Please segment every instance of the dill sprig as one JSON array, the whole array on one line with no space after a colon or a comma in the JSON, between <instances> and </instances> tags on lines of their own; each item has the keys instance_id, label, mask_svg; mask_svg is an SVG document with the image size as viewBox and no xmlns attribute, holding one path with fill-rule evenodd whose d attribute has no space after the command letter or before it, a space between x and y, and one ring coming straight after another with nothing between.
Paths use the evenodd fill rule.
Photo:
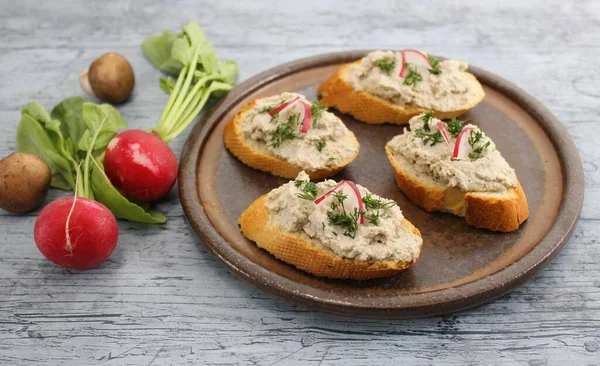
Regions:
<instances>
[{"instance_id":1,"label":"dill sprig","mask_svg":"<svg viewBox=\"0 0 600 366\"><path fill-rule=\"evenodd\" d=\"M422 118L423 122L424 122L423 129L428 132L430 131L430 124L431 120L433 117L433 112L429 111L430 112L425 113Z\"/></svg>"},{"instance_id":2,"label":"dill sprig","mask_svg":"<svg viewBox=\"0 0 600 366\"><path fill-rule=\"evenodd\" d=\"M295 180L294 183L296 187L300 188L302 192L297 194L297 196L303 199L310 200L315 200L318 194L318 188L316 184L316 183L305 180Z\"/></svg>"},{"instance_id":3,"label":"dill sprig","mask_svg":"<svg viewBox=\"0 0 600 366\"><path fill-rule=\"evenodd\" d=\"M403 84L411 86L415 87L416 83L422 81L422 76L419 72L418 74L416 67L410 63L406 63L406 67L408 68L408 74L405 78Z\"/></svg>"},{"instance_id":4,"label":"dill sprig","mask_svg":"<svg viewBox=\"0 0 600 366\"><path fill-rule=\"evenodd\" d=\"M394 68L396 63L394 59L385 58L381 58L376 60L376 63L378 67L384 71L389 75L390 73Z\"/></svg>"},{"instance_id":5,"label":"dill sprig","mask_svg":"<svg viewBox=\"0 0 600 366\"><path fill-rule=\"evenodd\" d=\"M468 142L474 150L467 156L472 160L479 159L484 151L490 146L491 142L489 139L485 144L480 146L476 147L476 145L481 144L483 136L482 131L477 131L471 130L469 134Z\"/></svg>"},{"instance_id":6,"label":"dill sprig","mask_svg":"<svg viewBox=\"0 0 600 366\"><path fill-rule=\"evenodd\" d=\"M316 143L316 147L319 152L321 152L326 145L326 141L325 141L324 137L321 137Z\"/></svg>"},{"instance_id":7,"label":"dill sprig","mask_svg":"<svg viewBox=\"0 0 600 366\"><path fill-rule=\"evenodd\" d=\"M440 67L440 61L436 58L432 56L428 56L429 61L432 67L432 68L428 70L431 74L435 74L436 75L441 74L442 71Z\"/></svg>"},{"instance_id":8,"label":"dill sprig","mask_svg":"<svg viewBox=\"0 0 600 366\"><path fill-rule=\"evenodd\" d=\"M459 135L463 128L465 122L460 120L455 117L445 122L446 124L446 129L451 136L455 138Z\"/></svg>"},{"instance_id":9,"label":"dill sprig","mask_svg":"<svg viewBox=\"0 0 600 366\"><path fill-rule=\"evenodd\" d=\"M280 147L281 143L287 140L295 139L296 135L296 130L298 129L300 113L296 113L288 115L287 120L283 123L277 126L272 138L271 146L275 148ZM277 114L273 116L274 118Z\"/></svg>"},{"instance_id":10,"label":"dill sprig","mask_svg":"<svg viewBox=\"0 0 600 366\"><path fill-rule=\"evenodd\" d=\"M348 196L340 192L332 193L334 199L331 204L331 209L327 211L328 220L330 224L342 227L346 231L342 234L353 239L355 239L358 228L358 223L361 213L355 208L353 213L348 213L343 204L347 197Z\"/></svg>"},{"instance_id":11,"label":"dill sprig","mask_svg":"<svg viewBox=\"0 0 600 366\"><path fill-rule=\"evenodd\" d=\"M375 225L379 225L380 223L381 210L385 211L396 204L394 201L389 201L385 202L382 200L373 198L369 192L362 200L367 210L373 210L375 211L363 213L363 215L371 224Z\"/></svg>"},{"instance_id":12,"label":"dill sprig","mask_svg":"<svg viewBox=\"0 0 600 366\"><path fill-rule=\"evenodd\" d=\"M430 144L430 146L434 146L439 143L443 141L443 137L440 131L439 130L433 133L429 133L425 132L421 128L417 128L416 130L415 128L415 137L420 138L423 140L424 144Z\"/></svg>"},{"instance_id":13,"label":"dill sprig","mask_svg":"<svg viewBox=\"0 0 600 366\"><path fill-rule=\"evenodd\" d=\"M312 126L313 128L317 127L317 123L319 119L322 115L325 110L326 110L326 106L316 101L312 101L311 106Z\"/></svg>"}]
</instances>

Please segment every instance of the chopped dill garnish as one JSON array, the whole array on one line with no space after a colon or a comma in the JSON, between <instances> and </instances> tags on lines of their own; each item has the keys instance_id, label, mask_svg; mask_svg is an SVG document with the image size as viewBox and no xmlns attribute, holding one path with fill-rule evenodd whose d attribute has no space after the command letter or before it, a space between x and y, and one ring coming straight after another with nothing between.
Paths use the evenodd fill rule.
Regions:
<instances>
[{"instance_id":1,"label":"chopped dill garnish","mask_svg":"<svg viewBox=\"0 0 600 366\"><path fill-rule=\"evenodd\" d=\"M327 211L328 220L330 224L342 227L346 231L342 234L353 239L355 239L358 228L358 221L361 213L355 208L353 213L348 213L342 203L347 199L347 196L340 192L332 193L334 200L332 200L331 209Z\"/></svg>"},{"instance_id":2,"label":"chopped dill garnish","mask_svg":"<svg viewBox=\"0 0 600 366\"><path fill-rule=\"evenodd\" d=\"M473 148L473 152L469 153L468 157L473 160L480 158L482 153L486 150L491 143L490 139L484 144L478 147L476 147L477 144L481 144L483 136L482 131L477 131L471 130L469 135L468 142L471 146Z\"/></svg>"},{"instance_id":3,"label":"chopped dill garnish","mask_svg":"<svg viewBox=\"0 0 600 366\"><path fill-rule=\"evenodd\" d=\"M429 133L425 132L421 128L417 128L416 130L415 128L415 135L417 138L421 138L423 140L424 144L430 144L430 146L434 146L439 143L443 141L443 137L440 131L439 130L433 133Z\"/></svg>"},{"instance_id":4,"label":"chopped dill garnish","mask_svg":"<svg viewBox=\"0 0 600 366\"><path fill-rule=\"evenodd\" d=\"M319 119L323 113L326 109L326 106L316 101L312 101L314 102L311 102L311 106L312 126L313 128L317 127L317 123Z\"/></svg>"},{"instance_id":5,"label":"chopped dill garnish","mask_svg":"<svg viewBox=\"0 0 600 366\"><path fill-rule=\"evenodd\" d=\"M430 110L429 112L425 113L422 118L423 122L424 122L423 129L428 132L430 131L430 124L432 117L433 119L433 114Z\"/></svg>"},{"instance_id":6,"label":"chopped dill garnish","mask_svg":"<svg viewBox=\"0 0 600 366\"><path fill-rule=\"evenodd\" d=\"M275 148L280 147L281 143L287 140L295 139L296 135L296 132L299 122L300 113L288 115L286 122L283 123L277 126L272 138L271 146Z\"/></svg>"},{"instance_id":7,"label":"chopped dill garnish","mask_svg":"<svg viewBox=\"0 0 600 366\"><path fill-rule=\"evenodd\" d=\"M432 68L428 70L431 74L435 74L436 75L441 74L442 70L440 68L440 61L436 58L432 56L428 56L429 61L432 67Z\"/></svg>"},{"instance_id":8,"label":"chopped dill garnish","mask_svg":"<svg viewBox=\"0 0 600 366\"><path fill-rule=\"evenodd\" d=\"M463 128L465 122L460 120L455 117L445 122L447 123L446 124L446 129L451 136L455 138L459 135Z\"/></svg>"},{"instance_id":9,"label":"chopped dill garnish","mask_svg":"<svg viewBox=\"0 0 600 366\"><path fill-rule=\"evenodd\" d=\"M376 210L373 212L369 212L362 214L371 224L375 225L379 225L380 223L381 210L386 210L392 207L396 204L394 201L389 201L385 202L382 200L373 198L369 192L362 200L368 210Z\"/></svg>"},{"instance_id":10,"label":"chopped dill garnish","mask_svg":"<svg viewBox=\"0 0 600 366\"><path fill-rule=\"evenodd\" d=\"M396 63L395 60L387 58L376 59L377 66L384 71L389 75L390 73L394 68Z\"/></svg>"},{"instance_id":11,"label":"chopped dill garnish","mask_svg":"<svg viewBox=\"0 0 600 366\"><path fill-rule=\"evenodd\" d=\"M321 152L326 145L326 141L325 141L324 137L321 137L316 143L316 147L319 152Z\"/></svg>"},{"instance_id":12,"label":"chopped dill garnish","mask_svg":"<svg viewBox=\"0 0 600 366\"><path fill-rule=\"evenodd\" d=\"M405 64L408 69L408 74L405 78L403 84L411 86L415 87L416 83L422 81L422 74L418 73L415 66L409 63Z\"/></svg>"},{"instance_id":13,"label":"chopped dill garnish","mask_svg":"<svg viewBox=\"0 0 600 366\"><path fill-rule=\"evenodd\" d=\"M316 184L316 183L304 180L295 180L294 182L295 186L301 189L303 193L299 193L297 196L303 199L310 200L315 200L318 194L318 188Z\"/></svg>"}]
</instances>

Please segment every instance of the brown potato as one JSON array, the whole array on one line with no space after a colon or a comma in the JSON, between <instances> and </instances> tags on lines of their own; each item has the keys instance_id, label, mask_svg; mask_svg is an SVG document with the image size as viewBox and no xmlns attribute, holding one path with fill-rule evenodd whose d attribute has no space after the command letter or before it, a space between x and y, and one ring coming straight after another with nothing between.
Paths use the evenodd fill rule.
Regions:
<instances>
[{"instance_id":1,"label":"brown potato","mask_svg":"<svg viewBox=\"0 0 600 366\"><path fill-rule=\"evenodd\" d=\"M0 161L0 208L11 213L23 213L31 211L39 207L44 200L50 186L51 176L51 170L47 163L35 155L27 153L13 153Z\"/></svg>"},{"instance_id":2,"label":"brown potato","mask_svg":"<svg viewBox=\"0 0 600 366\"><path fill-rule=\"evenodd\" d=\"M135 79L132 67L125 57L119 54L111 52L103 55L93 62L88 70L83 71L80 76L80 82L84 90L88 93L104 101L114 104L118 104L127 100L130 96L135 85Z\"/></svg>"}]
</instances>

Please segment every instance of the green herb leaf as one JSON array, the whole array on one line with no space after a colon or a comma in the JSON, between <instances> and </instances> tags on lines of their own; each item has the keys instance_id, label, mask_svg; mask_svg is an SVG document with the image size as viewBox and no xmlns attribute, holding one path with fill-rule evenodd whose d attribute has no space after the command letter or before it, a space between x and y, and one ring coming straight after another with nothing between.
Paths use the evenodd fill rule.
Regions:
<instances>
[{"instance_id":1,"label":"green herb leaf","mask_svg":"<svg viewBox=\"0 0 600 366\"><path fill-rule=\"evenodd\" d=\"M73 168L69 159L57 150L57 138L54 131L46 129L42 123L31 116L26 109L23 109L21 119L17 128L17 134L16 139L18 151L31 153L39 157L49 165L52 174L51 183L52 187L63 190L73 190L75 183L73 176Z\"/></svg>"},{"instance_id":2,"label":"green herb leaf","mask_svg":"<svg viewBox=\"0 0 600 366\"><path fill-rule=\"evenodd\" d=\"M464 125L464 121L462 121L456 118L449 119L451 120L445 122L446 124L446 128L449 134L454 138L458 137L458 136L462 130Z\"/></svg>"},{"instance_id":3,"label":"green herb leaf","mask_svg":"<svg viewBox=\"0 0 600 366\"><path fill-rule=\"evenodd\" d=\"M410 63L406 63L406 67L408 68L408 74L405 78L403 83L406 85L412 86L414 87L418 82L422 81L422 76L419 72L418 74L416 67Z\"/></svg>"},{"instance_id":4,"label":"green herb leaf","mask_svg":"<svg viewBox=\"0 0 600 366\"><path fill-rule=\"evenodd\" d=\"M173 43L179 35L165 29L161 35L151 36L145 39L142 44L141 47L144 54L152 63L156 68L165 73L174 76L178 75L181 70L182 66L180 62L172 58L171 52L173 47Z\"/></svg>"},{"instance_id":5,"label":"green herb leaf","mask_svg":"<svg viewBox=\"0 0 600 366\"><path fill-rule=\"evenodd\" d=\"M343 202L347 199L347 195L340 192L333 192L332 195L334 199L331 203L330 210L327 211L328 220L330 224L338 226L345 230L343 234L354 239L358 229L358 221L362 213L355 209L354 212L350 213L346 212Z\"/></svg>"},{"instance_id":6,"label":"green herb leaf","mask_svg":"<svg viewBox=\"0 0 600 366\"><path fill-rule=\"evenodd\" d=\"M325 141L324 137L321 137L316 143L316 147L319 152L321 152L326 145L326 141Z\"/></svg>"},{"instance_id":7,"label":"green herb leaf","mask_svg":"<svg viewBox=\"0 0 600 366\"><path fill-rule=\"evenodd\" d=\"M281 143L288 140L294 139L296 136L296 131L298 130L300 113L295 113L287 116L286 122L279 124L276 129L272 137L271 144L272 147L276 148L280 147ZM277 114L272 117L274 117L279 114Z\"/></svg>"},{"instance_id":8,"label":"green herb leaf","mask_svg":"<svg viewBox=\"0 0 600 366\"><path fill-rule=\"evenodd\" d=\"M470 159L474 160L481 158L482 153L490 146L491 142L489 139L485 144L481 145L483 136L482 132L478 130L477 131L471 130L469 134L468 142L473 149L473 151L468 155ZM475 146L479 144L481 146Z\"/></svg>"},{"instance_id":9,"label":"green herb leaf","mask_svg":"<svg viewBox=\"0 0 600 366\"><path fill-rule=\"evenodd\" d=\"M213 47L198 24L193 22L186 25L181 32L173 37L171 32L165 33L159 39L151 37L144 41L146 48L142 44L142 47L149 58L155 56L153 51L145 50L153 45L162 49L155 52L160 54L162 58L156 57L162 61L164 52L169 49L169 57L177 63L180 67L177 80L173 85L168 85L166 81L161 86L170 91L170 97L157 125L153 130L162 140L168 143L185 130L188 125L192 122L206 104L210 97L220 97L233 88L239 70L237 64L233 61L221 62L214 51ZM158 62L152 62L159 67L164 64Z\"/></svg>"},{"instance_id":10,"label":"green herb leaf","mask_svg":"<svg viewBox=\"0 0 600 366\"><path fill-rule=\"evenodd\" d=\"M312 127L314 128L317 127L317 123L320 118L325 110L326 110L326 106L316 101L313 101L311 104Z\"/></svg>"},{"instance_id":11,"label":"green herb leaf","mask_svg":"<svg viewBox=\"0 0 600 366\"><path fill-rule=\"evenodd\" d=\"M394 68L396 63L394 59L386 58L380 58L382 59L377 59L376 62L377 66L384 71L389 75L390 73Z\"/></svg>"},{"instance_id":12,"label":"green herb leaf","mask_svg":"<svg viewBox=\"0 0 600 366\"><path fill-rule=\"evenodd\" d=\"M159 85L161 89L162 90L168 95L170 95L173 90L175 86L175 82L174 79L169 76L169 77L164 78L160 78Z\"/></svg>"},{"instance_id":13,"label":"green herb leaf","mask_svg":"<svg viewBox=\"0 0 600 366\"><path fill-rule=\"evenodd\" d=\"M143 207L129 200L116 190L106 176L101 166L94 164L92 165L91 183L94 194L94 199L103 204L118 218L140 223L161 224L167 221L167 217L157 210L147 210Z\"/></svg>"},{"instance_id":14,"label":"green herb leaf","mask_svg":"<svg viewBox=\"0 0 600 366\"><path fill-rule=\"evenodd\" d=\"M428 56L429 61L432 67L432 68L428 70L431 74L435 74L436 75L441 74L442 71L440 67L440 61L436 58L432 56Z\"/></svg>"},{"instance_id":15,"label":"green herb leaf","mask_svg":"<svg viewBox=\"0 0 600 366\"><path fill-rule=\"evenodd\" d=\"M415 128L415 137L420 138L423 140L424 144L430 144L430 146L434 146L439 143L443 141L443 137L440 131L439 130L433 133L429 133L425 132L421 128L417 128L416 130Z\"/></svg>"},{"instance_id":16,"label":"green herb leaf","mask_svg":"<svg viewBox=\"0 0 600 366\"><path fill-rule=\"evenodd\" d=\"M303 199L310 200L315 200L318 194L318 188L316 184L316 183L305 180L295 180L294 182L296 187L300 188L302 192L297 195L299 197Z\"/></svg>"},{"instance_id":17,"label":"green herb leaf","mask_svg":"<svg viewBox=\"0 0 600 366\"><path fill-rule=\"evenodd\" d=\"M73 146L77 146L84 132L87 128L83 119L83 104L86 99L79 97L69 97L62 101L51 110L51 118L60 121L60 126L61 132L64 138L69 138Z\"/></svg>"},{"instance_id":18,"label":"green herb leaf","mask_svg":"<svg viewBox=\"0 0 600 366\"><path fill-rule=\"evenodd\" d=\"M108 104L99 105L87 102L83 104L83 115L84 121L88 129L84 133L77 147L82 151L95 150L104 150L110 141L116 135L117 130L127 128L127 123L115 108Z\"/></svg>"},{"instance_id":19,"label":"green herb leaf","mask_svg":"<svg viewBox=\"0 0 600 366\"><path fill-rule=\"evenodd\" d=\"M425 113L422 118L423 122L424 122L423 129L428 132L430 131L430 124L432 117L433 119L433 114L430 110L429 112Z\"/></svg>"}]
</instances>

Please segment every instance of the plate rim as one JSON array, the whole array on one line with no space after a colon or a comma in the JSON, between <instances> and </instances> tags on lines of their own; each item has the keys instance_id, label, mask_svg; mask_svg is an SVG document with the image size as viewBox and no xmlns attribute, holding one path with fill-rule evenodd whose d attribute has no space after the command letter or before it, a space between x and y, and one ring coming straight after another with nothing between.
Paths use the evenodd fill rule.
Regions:
<instances>
[{"instance_id":1,"label":"plate rim","mask_svg":"<svg viewBox=\"0 0 600 366\"><path fill-rule=\"evenodd\" d=\"M583 164L576 147L566 128L543 104L516 85L489 71L470 65L469 70L484 84L491 85L526 111L543 129L555 148L563 170L564 186L562 200L553 225L544 238L526 254L511 264L494 273L480 279L460 285L409 296L417 304L410 306L401 306L407 296L396 296L390 305L375 305L373 298L380 301L382 297L363 298L349 302L327 298L328 291L299 283L270 271L250 260L230 246L214 227L205 212L200 201L197 182L200 153L206 141L228 110L227 105L235 105L248 94L276 80L307 69L357 60L373 50L355 50L329 53L303 58L272 67L244 81L223 97L200 118L187 138L180 159L178 179L179 196L187 220L204 245L236 276L277 297L317 310L337 314L361 317L382 318L409 318L431 316L456 312L480 305L508 293L527 281L538 271L542 269L555 257L571 236L583 206L584 186ZM275 276L277 281L266 279Z\"/></svg>"}]
</instances>

